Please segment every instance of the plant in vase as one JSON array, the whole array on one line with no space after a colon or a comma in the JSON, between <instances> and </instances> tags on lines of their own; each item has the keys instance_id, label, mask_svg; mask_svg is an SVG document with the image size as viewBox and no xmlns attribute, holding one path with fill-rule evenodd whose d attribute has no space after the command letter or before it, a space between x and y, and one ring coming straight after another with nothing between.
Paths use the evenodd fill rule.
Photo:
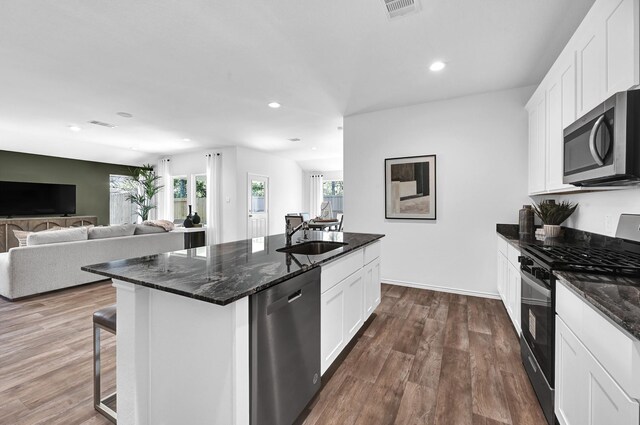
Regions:
<instances>
[{"instance_id":1,"label":"plant in vase","mask_svg":"<svg viewBox=\"0 0 640 425\"><path fill-rule=\"evenodd\" d=\"M535 214L538 216L543 223L546 237L557 237L560 233L560 225L573 214L578 206L579 205L564 201L558 204L553 200L545 200L538 204L533 206Z\"/></svg>"}]
</instances>

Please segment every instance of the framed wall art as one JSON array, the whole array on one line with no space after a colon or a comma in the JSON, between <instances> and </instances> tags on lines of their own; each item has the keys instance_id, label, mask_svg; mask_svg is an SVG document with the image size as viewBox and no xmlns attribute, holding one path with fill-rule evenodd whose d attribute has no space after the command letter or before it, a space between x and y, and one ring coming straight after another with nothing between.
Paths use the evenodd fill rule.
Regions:
<instances>
[{"instance_id":1,"label":"framed wall art","mask_svg":"<svg viewBox=\"0 0 640 425\"><path fill-rule=\"evenodd\" d=\"M385 218L390 219L405 219L436 220L436 155L425 155L417 156L385 159Z\"/></svg>"}]
</instances>

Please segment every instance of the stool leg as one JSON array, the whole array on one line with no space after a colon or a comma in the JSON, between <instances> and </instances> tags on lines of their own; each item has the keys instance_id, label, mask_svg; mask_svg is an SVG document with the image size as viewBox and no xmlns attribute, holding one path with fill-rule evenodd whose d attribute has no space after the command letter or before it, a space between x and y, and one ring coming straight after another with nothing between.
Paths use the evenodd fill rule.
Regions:
<instances>
[{"instance_id":1,"label":"stool leg","mask_svg":"<svg viewBox=\"0 0 640 425\"><path fill-rule=\"evenodd\" d=\"M97 411L101 401L101 375L100 352L100 328L94 324L93 327L93 355L94 363L93 361L94 383L94 406Z\"/></svg>"}]
</instances>

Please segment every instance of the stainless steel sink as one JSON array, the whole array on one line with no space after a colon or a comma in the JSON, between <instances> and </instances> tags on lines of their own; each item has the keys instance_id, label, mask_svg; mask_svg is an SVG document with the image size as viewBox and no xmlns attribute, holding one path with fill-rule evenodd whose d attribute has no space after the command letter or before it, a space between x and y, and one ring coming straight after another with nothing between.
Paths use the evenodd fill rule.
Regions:
<instances>
[{"instance_id":1,"label":"stainless steel sink","mask_svg":"<svg viewBox=\"0 0 640 425\"><path fill-rule=\"evenodd\" d=\"M287 247L284 247L276 250L279 252L283 252L292 254L313 255L319 255L342 247L348 245L347 243L338 242L322 241L311 241Z\"/></svg>"}]
</instances>

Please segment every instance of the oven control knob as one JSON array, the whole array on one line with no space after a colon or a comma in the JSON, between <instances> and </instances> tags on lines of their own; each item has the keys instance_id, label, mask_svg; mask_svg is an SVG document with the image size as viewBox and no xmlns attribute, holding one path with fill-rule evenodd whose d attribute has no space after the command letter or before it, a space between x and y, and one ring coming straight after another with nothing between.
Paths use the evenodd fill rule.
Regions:
<instances>
[{"instance_id":1,"label":"oven control knob","mask_svg":"<svg viewBox=\"0 0 640 425\"><path fill-rule=\"evenodd\" d=\"M525 256L518 256L518 260L521 264L525 266L528 265L533 264L533 261L528 258Z\"/></svg>"}]
</instances>

